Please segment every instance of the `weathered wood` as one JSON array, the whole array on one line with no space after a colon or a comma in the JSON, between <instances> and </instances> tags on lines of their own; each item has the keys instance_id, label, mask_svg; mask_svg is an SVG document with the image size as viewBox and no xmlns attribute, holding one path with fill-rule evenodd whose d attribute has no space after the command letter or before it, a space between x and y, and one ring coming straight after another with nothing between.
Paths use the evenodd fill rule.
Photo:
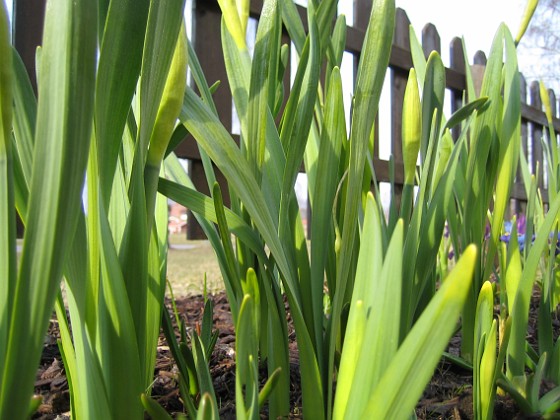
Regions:
<instances>
[{"instance_id":1,"label":"weathered wood","mask_svg":"<svg viewBox=\"0 0 560 420\"><path fill-rule=\"evenodd\" d=\"M36 64L36 50L38 46L42 44L42 34L44 18L45 14L46 0L18 0L16 7L14 7L13 23L12 27L13 43L15 48L22 59L30 79L33 90L37 95ZM18 238L23 237L24 227L19 215L17 215L16 230L16 234Z\"/></svg>"},{"instance_id":2,"label":"weathered wood","mask_svg":"<svg viewBox=\"0 0 560 420\"><path fill-rule=\"evenodd\" d=\"M232 119L232 98L224 60L221 39L221 12L213 7L212 2L206 1L197 1L194 10L194 26L195 30L193 38L195 50L197 51L199 60L207 80L210 85L220 80L220 85L214 96L214 101L221 121L225 128L231 131Z\"/></svg>"},{"instance_id":3,"label":"weathered wood","mask_svg":"<svg viewBox=\"0 0 560 420\"><path fill-rule=\"evenodd\" d=\"M527 101L527 84L525 78L521 73L520 78L520 92L522 108L521 133L521 142L523 153L528 157L528 127L527 118L523 118L524 109L528 108ZM522 183L521 167L518 172L518 181Z\"/></svg>"},{"instance_id":4,"label":"weathered wood","mask_svg":"<svg viewBox=\"0 0 560 420\"><path fill-rule=\"evenodd\" d=\"M478 50L475 54L473 60L473 64L478 65L486 66L487 62L487 58L485 53L482 51Z\"/></svg>"},{"instance_id":5,"label":"weathered wood","mask_svg":"<svg viewBox=\"0 0 560 420\"><path fill-rule=\"evenodd\" d=\"M474 57L473 64L471 67L471 72L473 80L475 90L477 97L480 96L481 89L487 60L485 54L481 51L477 51Z\"/></svg>"},{"instance_id":6,"label":"weathered wood","mask_svg":"<svg viewBox=\"0 0 560 420\"><path fill-rule=\"evenodd\" d=\"M556 96L554 91L548 88L547 94L548 92L548 97L550 105L552 118L557 117L557 105ZM548 129L548 120L547 123L547 129L545 130L546 134L545 137L550 149L553 141L554 142L558 148L558 136L553 134L552 138ZM546 183L546 188L549 189L549 182ZM551 164L550 162L547 164Z\"/></svg>"},{"instance_id":7,"label":"weathered wood","mask_svg":"<svg viewBox=\"0 0 560 420\"><path fill-rule=\"evenodd\" d=\"M541 125L547 125L547 121L546 117L545 112L540 109L536 108L534 104L522 104L521 108L522 115L522 119ZM556 132L560 132L560 119L557 117L553 119L553 126Z\"/></svg>"},{"instance_id":8,"label":"weathered wood","mask_svg":"<svg viewBox=\"0 0 560 420\"><path fill-rule=\"evenodd\" d=\"M368 25L372 7L372 0L354 0L354 27L364 32L367 28ZM361 51L361 43L359 48Z\"/></svg>"},{"instance_id":9,"label":"weathered wood","mask_svg":"<svg viewBox=\"0 0 560 420\"><path fill-rule=\"evenodd\" d=\"M422 31L422 46L424 53L425 57L428 58L431 52L434 51L441 53L441 39L436 27L431 23L427 23L424 27Z\"/></svg>"},{"instance_id":10,"label":"weathered wood","mask_svg":"<svg viewBox=\"0 0 560 420\"><path fill-rule=\"evenodd\" d=\"M518 200L522 202L523 206L522 207L523 211L526 208L527 196L524 185L517 183L513 185L511 193L511 197ZM544 203L548 203L549 201L548 190L544 189L540 191Z\"/></svg>"},{"instance_id":11,"label":"weathered wood","mask_svg":"<svg viewBox=\"0 0 560 420\"><path fill-rule=\"evenodd\" d=\"M391 75L391 151L396 161L402 161L403 157L402 146L402 131L403 105L404 97L408 76L408 71L404 71L400 69L392 69ZM393 40L393 44L406 49L410 44L409 28L410 22L407 15L402 9L397 9L396 22Z\"/></svg>"},{"instance_id":12,"label":"weathered wood","mask_svg":"<svg viewBox=\"0 0 560 420\"><path fill-rule=\"evenodd\" d=\"M357 73L361 50L365 37L365 33L368 27L372 6L372 0L354 0L354 26L347 26L346 51L354 55L353 73L354 75L354 85L357 79ZM379 134L379 114L377 112L373 128L374 141L373 157L379 157L379 143L380 139Z\"/></svg>"},{"instance_id":13,"label":"weathered wood","mask_svg":"<svg viewBox=\"0 0 560 420\"><path fill-rule=\"evenodd\" d=\"M393 157L396 162L403 162L402 137L403 104L409 71L397 68L390 68L391 80L391 150ZM405 11L401 9L397 9L395 20L395 28L393 40L393 45L406 49L410 49L410 35L409 31L410 21ZM396 198L396 207L400 208L400 197L402 193L402 185L400 183L394 185L394 190ZM403 176L402 172L404 168L400 167L395 169L395 176Z\"/></svg>"},{"instance_id":14,"label":"weathered wood","mask_svg":"<svg viewBox=\"0 0 560 420\"><path fill-rule=\"evenodd\" d=\"M552 89L548 89L548 92L549 100L553 117L557 117L558 116L557 109L557 101L555 93Z\"/></svg>"},{"instance_id":15,"label":"weathered wood","mask_svg":"<svg viewBox=\"0 0 560 420\"><path fill-rule=\"evenodd\" d=\"M464 53L462 40L456 36L450 43L450 69L452 69L463 75L466 73ZM453 113L460 109L463 103L463 95L464 89L451 89L451 112ZM457 140L460 134L460 127L458 126L452 129L452 135L455 140Z\"/></svg>"},{"instance_id":16,"label":"weathered wood","mask_svg":"<svg viewBox=\"0 0 560 420\"><path fill-rule=\"evenodd\" d=\"M521 146L522 152L527 158L528 154L528 124L526 119L522 117L520 126L521 138ZM526 197L523 199L512 195L514 203L512 207L511 213L517 214L524 213L526 209ZM522 106L527 103L527 84L523 75L520 73L520 94ZM519 163L514 183L513 190L517 189L524 190L523 178L521 164Z\"/></svg>"},{"instance_id":17,"label":"weathered wood","mask_svg":"<svg viewBox=\"0 0 560 420\"><path fill-rule=\"evenodd\" d=\"M198 0L194 6L194 47L197 52L200 63L209 84L220 81L220 85L214 96L215 105L222 123L227 130L231 132L232 126L232 98L225 65L221 40L221 12L216 2ZM190 166L191 170L190 175L194 185L200 191L208 191L206 178L202 164L199 160L192 160ZM187 234L188 239L204 239L205 235L193 216L189 215ZM183 150L179 152L184 155ZM188 143L182 146L187 147Z\"/></svg>"},{"instance_id":18,"label":"weathered wood","mask_svg":"<svg viewBox=\"0 0 560 420\"><path fill-rule=\"evenodd\" d=\"M18 0L16 7L14 7L14 20L13 27L14 45L20 56L26 68L35 92L37 92L36 77L36 68L35 57L37 47L42 44L42 32L45 13L46 0Z\"/></svg>"},{"instance_id":19,"label":"weathered wood","mask_svg":"<svg viewBox=\"0 0 560 420\"><path fill-rule=\"evenodd\" d=\"M394 41L389 64L392 82L391 96L392 100L391 110L392 118L391 126L392 132L392 152L396 161L397 183L402 182L402 178L398 173L402 153L400 147L401 130L400 121L402 117L400 106L404 89L404 78L412 65L408 42L408 21L402 17L407 15L404 11L397 11L397 18ZM458 110L463 101L463 92L466 87L465 78L465 64L462 43L460 39L454 38L450 45L451 58L449 68L446 68L446 87L451 90L452 111ZM369 20L371 8L371 0L356 0L354 4L355 12L355 21L353 26L347 28L347 41L346 50L355 56L355 70L358 63L361 49ZM522 103L522 124L521 128L523 149L527 152L528 127L537 128L547 123L545 115L541 108ZM431 50L441 51L441 40L434 25L429 24L424 28L422 36L422 45L427 56ZM475 54L472 69L475 85L479 90L482 82L486 60L485 54L479 51ZM376 133L374 156L374 164L379 181L389 181L388 163L378 159L379 137ZM199 159L198 151L194 140L188 139L180 148L181 155L193 159ZM251 16L258 18L264 0L252 0L251 5ZM204 3L204 8L219 14L219 9L216 0L198 0ZM302 20L304 27L307 27L306 11L302 6L296 6ZM228 110L224 108L225 114L220 112L222 120L228 128ZM531 145L534 149L536 142L535 131L531 130ZM524 187L520 184L521 178L518 173L516 190L522 191ZM556 117L553 124L556 130L560 132L560 120ZM375 129L378 134L378 117L376 117ZM456 129L454 136L459 135ZM223 82L227 79L220 77ZM206 49L204 55L210 50Z\"/></svg>"},{"instance_id":20,"label":"weathered wood","mask_svg":"<svg viewBox=\"0 0 560 420\"><path fill-rule=\"evenodd\" d=\"M544 161L544 155L541 142L542 141L543 125L538 123L532 122L531 125L532 128L531 133L531 145L532 167L533 173L536 173L537 163L539 168L538 175L538 185L542 190L544 187L544 179L543 174L545 170ZM540 96L540 92L539 83L535 81L531 83L529 93L531 106L542 112L542 102ZM546 116L545 118L545 124L546 122Z\"/></svg>"}]
</instances>

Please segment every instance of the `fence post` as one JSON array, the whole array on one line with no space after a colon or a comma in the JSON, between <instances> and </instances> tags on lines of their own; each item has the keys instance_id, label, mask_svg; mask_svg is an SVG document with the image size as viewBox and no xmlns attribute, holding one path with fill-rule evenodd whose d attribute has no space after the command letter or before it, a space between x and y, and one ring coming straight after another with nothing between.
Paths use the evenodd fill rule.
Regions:
<instances>
[{"instance_id":1,"label":"fence post","mask_svg":"<svg viewBox=\"0 0 560 420\"><path fill-rule=\"evenodd\" d=\"M522 117L520 130L521 134L521 151L528 160L530 157L528 151L528 121ZM522 106L527 104L527 84L524 76L520 73L520 93ZM518 214L526 212L527 203L526 201L522 201L518 198L515 198L512 213ZM514 189L524 191L524 187L521 164L519 164L515 180ZM531 165L530 160L527 164Z\"/></svg>"},{"instance_id":2,"label":"fence post","mask_svg":"<svg viewBox=\"0 0 560 420\"><path fill-rule=\"evenodd\" d=\"M479 97L481 91L483 79L487 61L485 53L481 51L477 51L474 56L473 63L471 67L471 72L473 79L474 86L477 97ZM470 101L475 98L469 98Z\"/></svg>"},{"instance_id":3,"label":"fence post","mask_svg":"<svg viewBox=\"0 0 560 420\"><path fill-rule=\"evenodd\" d=\"M450 68L464 75L466 74L465 58L462 40L460 38L456 37L452 39L450 46ZM451 112L453 113L460 109L463 103L463 91L451 90ZM452 136L455 141L458 139L461 130L460 126L457 126L452 129Z\"/></svg>"},{"instance_id":4,"label":"fence post","mask_svg":"<svg viewBox=\"0 0 560 420\"><path fill-rule=\"evenodd\" d=\"M404 95L409 72L401 69L394 68L389 70L391 74L391 125L392 131L391 148L393 156L396 162L402 162L403 158L402 149L402 107L404 99ZM395 21L395 28L393 40L393 44L408 50L410 45L409 29L410 21L404 10L398 8L396 14Z\"/></svg>"},{"instance_id":5,"label":"fence post","mask_svg":"<svg viewBox=\"0 0 560 420\"><path fill-rule=\"evenodd\" d=\"M216 107L220 120L226 129L231 133L232 123L232 98L227 76L221 45L221 25L222 15L216 1L196 0L193 6L193 35L194 47L207 80L210 85L220 80L220 85L214 97ZM191 159L189 166L190 176L197 190L208 194L209 190L201 159ZM198 223L189 210L187 214L187 239L202 239L206 237ZM227 186L224 182L219 182L222 187L222 193L226 201ZM217 179L221 178L216 173ZM224 202L229 203L229 200Z\"/></svg>"},{"instance_id":6,"label":"fence post","mask_svg":"<svg viewBox=\"0 0 560 420\"><path fill-rule=\"evenodd\" d=\"M408 79L408 71L396 68L389 68L391 76L391 149L395 164L395 172L400 171L402 174L395 174L397 179L403 179L402 168L403 157L402 144L402 128L403 106L405 91ZM410 48L410 38L409 29L410 21L405 11L397 7L395 22L395 27L393 39L393 45L409 50ZM395 181L394 190L397 208L400 208L400 201L403 186Z\"/></svg>"},{"instance_id":7,"label":"fence post","mask_svg":"<svg viewBox=\"0 0 560 420\"><path fill-rule=\"evenodd\" d=\"M46 0L18 0L17 5L14 9L13 20L12 24L13 44L24 64L31 82L32 88L37 96L36 71L36 48L42 44L42 34L44 18L45 14ZM18 238L23 237L24 227L19 215L16 215L16 233Z\"/></svg>"},{"instance_id":8,"label":"fence post","mask_svg":"<svg viewBox=\"0 0 560 420\"><path fill-rule=\"evenodd\" d=\"M438 32L436 27L431 23L427 23L424 27L422 31L422 46L424 54L427 59L432 51L436 51L441 54L441 40Z\"/></svg>"},{"instance_id":9,"label":"fence post","mask_svg":"<svg viewBox=\"0 0 560 420\"><path fill-rule=\"evenodd\" d=\"M538 122L531 122L532 131L531 129L532 161L532 167L533 173L536 173L537 163L539 167L538 180L537 184L539 188L544 189L544 179L543 174L545 170L544 154L543 152L541 140L542 140L543 128ZM540 91L539 82L533 81L530 85L529 91L530 101L530 105L542 112L542 102L540 96Z\"/></svg>"},{"instance_id":10,"label":"fence post","mask_svg":"<svg viewBox=\"0 0 560 420\"><path fill-rule=\"evenodd\" d=\"M372 4L372 0L354 0L354 27L365 32L368 26L371 13ZM374 134L374 144L373 157L374 159L379 157L379 119L378 114L375 117L374 128L373 126ZM354 56L354 84L356 83L357 77L357 72L360 56L358 54Z\"/></svg>"}]
</instances>

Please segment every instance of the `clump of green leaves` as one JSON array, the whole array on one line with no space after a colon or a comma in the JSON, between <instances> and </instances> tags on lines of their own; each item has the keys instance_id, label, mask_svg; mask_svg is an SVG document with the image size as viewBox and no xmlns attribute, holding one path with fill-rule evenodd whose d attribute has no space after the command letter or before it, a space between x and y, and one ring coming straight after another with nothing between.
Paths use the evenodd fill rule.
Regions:
<instances>
[{"instance_id":1,"label":"clump of green leaves","mask_svg":"<svg viewBox=\"0 0 560 420\"><path fill-rule=\"evenodd\" d=\"M0 394L0 417L17 419L26 417L43 337L63 276L65 281L66 301L59 295L55 305L61 331L61 351L71 391L71 414L79 418L143 417L141 393L150 393L165 286L167 239L167 202L157 191L161 164L175 128L186 84L187 41L182 22L184 2L114 1L109 2L50 0L47 7L42 46L37 55L39 100L35 99L20 58L11 50L6 37L1 39L3 120L2 159L9 162L1 179L2 189L8 196L1 220L11 238L0 251L2 261L8 261L9 272L2 276L2 302L6 302L0 318L0 352L2 359ZM16 271L13 232L16 208L26 227L20 264ZM8 22L3 7L0 22L6 34ZM82 192L87 178L87 204L82 204ZM9 117L14 102L13 124ZM65 304L71 316L66 318Z\"/></svg>"}]
</instances>

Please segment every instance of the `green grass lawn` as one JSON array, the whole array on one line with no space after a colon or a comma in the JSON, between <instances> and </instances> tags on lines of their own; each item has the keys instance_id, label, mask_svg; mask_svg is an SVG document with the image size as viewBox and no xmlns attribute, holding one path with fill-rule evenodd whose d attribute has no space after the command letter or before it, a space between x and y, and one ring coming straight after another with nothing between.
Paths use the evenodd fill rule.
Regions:
<instances>
[{"instance_id":1,"label":"green grass lawn","mask_svg":"<svg viewBox=\"0 0 560 420\"><path fill-rule=\"evenodd\" d=\"M169 237L170 246L168 256L168 278L171 283L175 297L185 296L195 294L203 293L204 277L206 273L208 292L213 293L221 291L224 289L222 277L214 252L210 244L207 240L200 240L192 241L186 239L185 234L174 234Z\"/></svg>"},{"instance_id":2,"label":"green grass lawn","mask_svg":"<svg viewBox=\"0 0 560 420\"><path fill-rule=\"evenodd\" d=\"M169 236L170 246L168 257L168 278L171 283L175 297L182 297L195 294L202 294L204 285L204 276L206 273L207 281L207 289L209 293L214 293L222 291L224 289L222 276L213 250L210 244L207 240L197 240L195 241L187 240L185 234L174 234ZM23 240L17 239L18 251L18 258L21 251L19 250L23 243Z\"/></svg>"}]
</instances>

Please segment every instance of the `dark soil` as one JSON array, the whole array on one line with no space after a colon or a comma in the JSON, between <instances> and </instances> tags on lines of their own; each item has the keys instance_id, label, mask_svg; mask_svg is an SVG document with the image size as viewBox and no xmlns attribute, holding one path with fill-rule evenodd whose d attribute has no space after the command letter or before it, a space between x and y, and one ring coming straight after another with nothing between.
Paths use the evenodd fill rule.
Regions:
<instances>
[{"instance_id":1,"label":"dark soil","mask_svg":"<svg viewBox=\"0 0 560 420\"><path fill-rule=\"evenodd\" d=\"M442 359L416 408L418 419L473 419L472 402L472 373ZM224 293L210 297L214 303L214 327L219 330L219 338L211 358L210 369L213 380L221 418L228 419L235 419L235 366L234 359L235 339L229 305ZM59 334L56 319L52 319L46 338L40 366L38 370L35 385L35 393L43 396L43 403L33 418L38 419L67 419L70 414L68 385L64 372L57 344ZM166 341L162 334L159 339L152 396L170 413L175 414L184 411L180 398L177 379L178 372ZM299 387L299 374L295 335L291 329L290 338L291 392L292 412L289 418L301 418L301 391ZM178 311L186 321L186 325L196 328L201 321L204 304L203 296L192 296L176 300ZM497 396L494 413L495 419L506 419L523 418L513 400L507 396ZM533 337L536 330L536 298L531 308L529 335ZM452 354L458 354L460 343L459 337L453 337L447 351ZM169 310L171 302L165 301Z\"/></svg>"}]
</instances>

